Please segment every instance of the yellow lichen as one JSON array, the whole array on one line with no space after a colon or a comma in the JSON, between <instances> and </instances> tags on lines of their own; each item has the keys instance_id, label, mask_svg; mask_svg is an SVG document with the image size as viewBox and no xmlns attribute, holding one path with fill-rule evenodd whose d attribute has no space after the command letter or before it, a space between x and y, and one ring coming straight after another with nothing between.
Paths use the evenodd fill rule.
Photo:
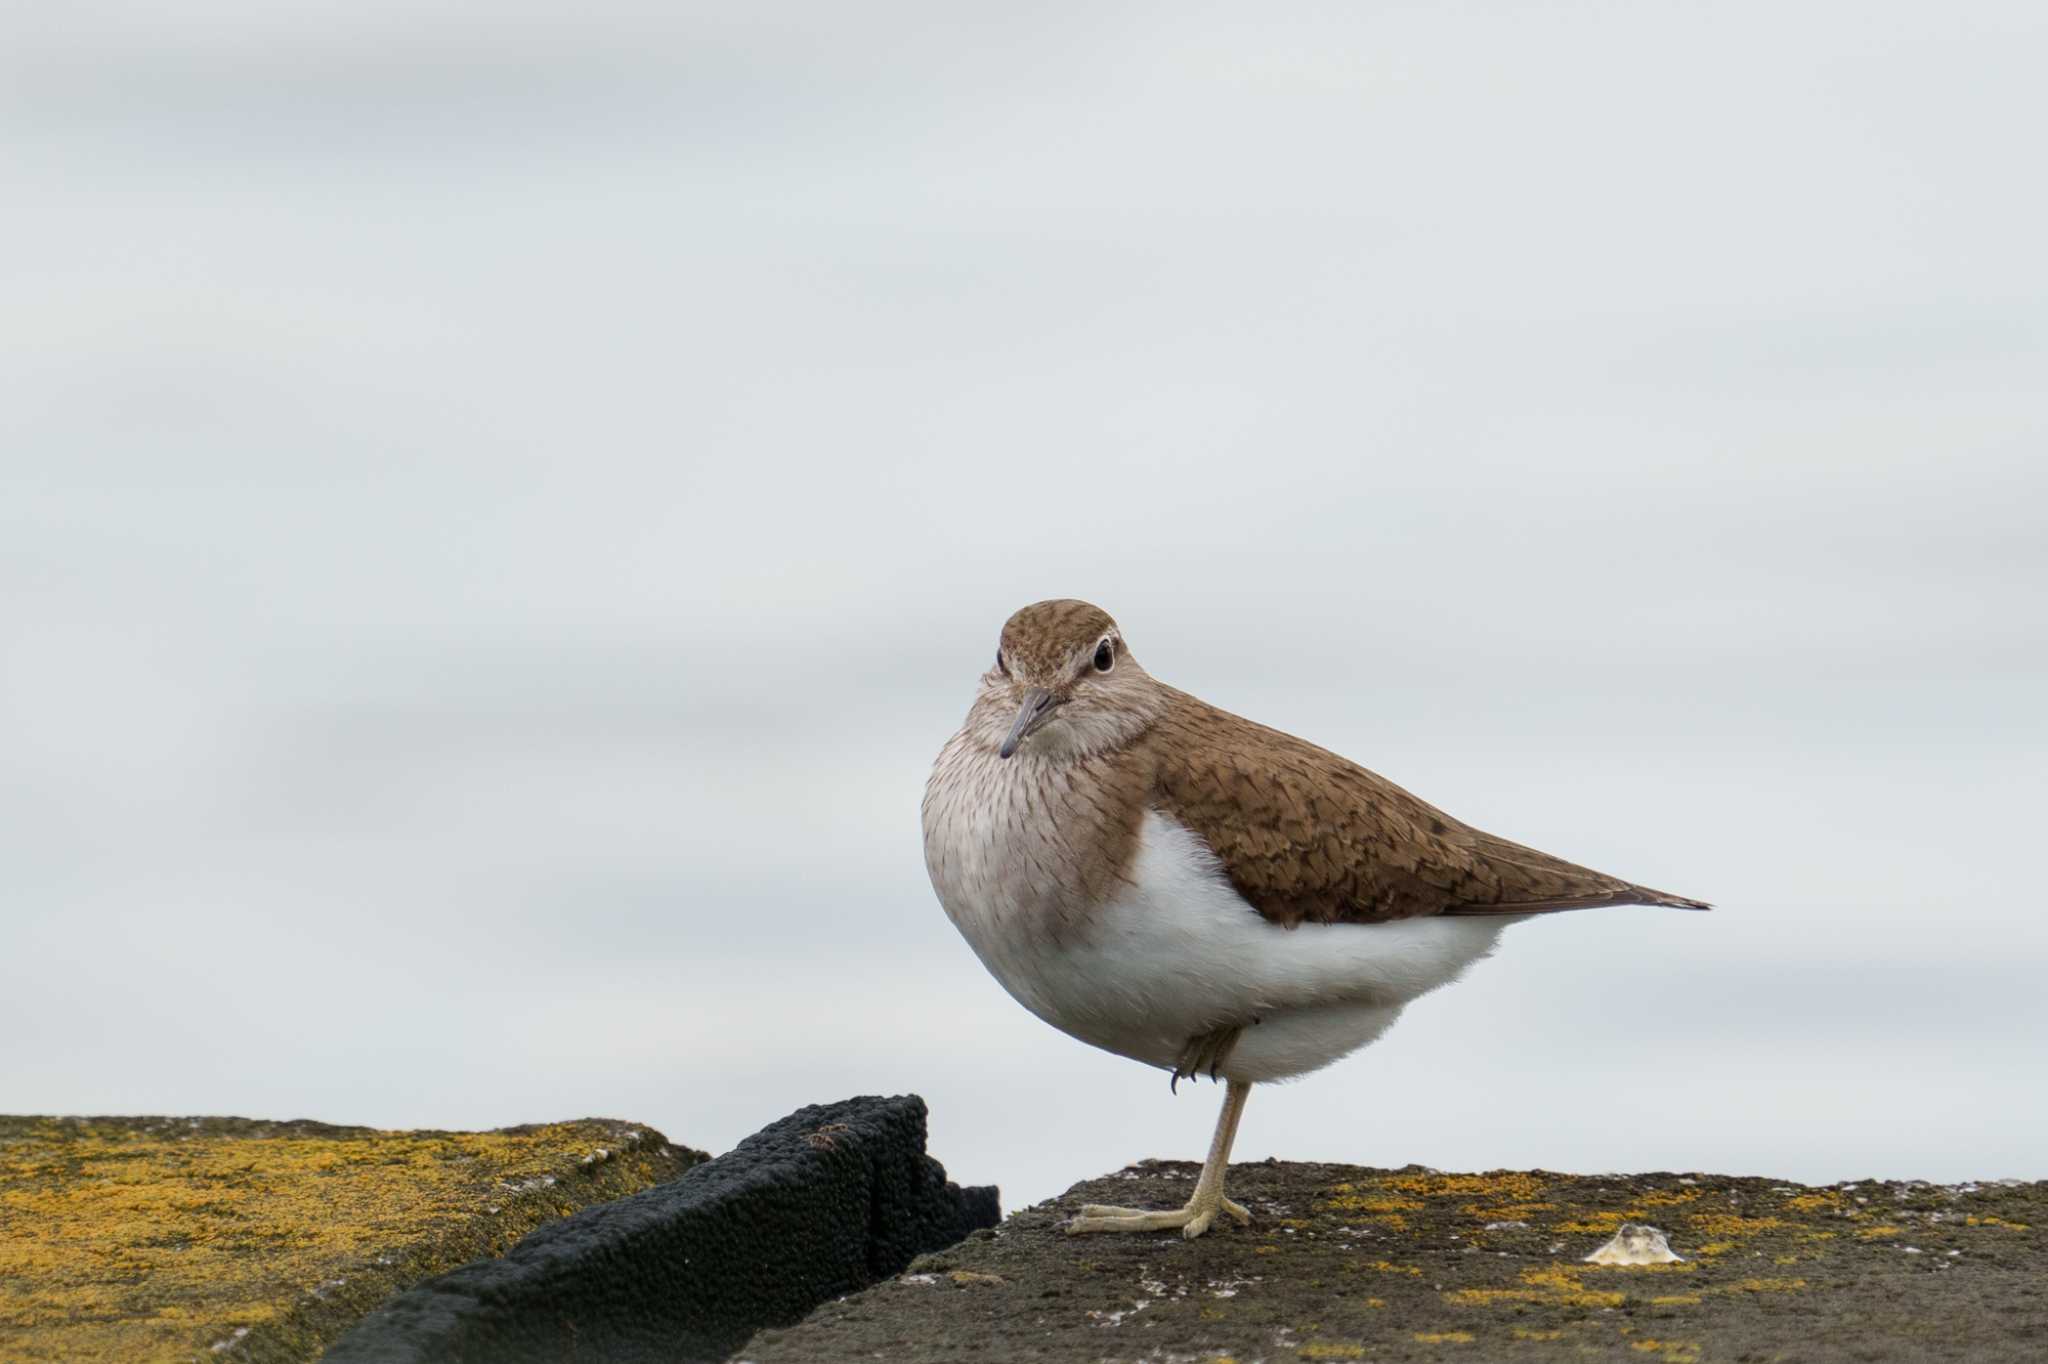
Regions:
<instances>
[{"instance_id":1,"label":"yellow lichen","mask_svg":"<svg viewBox=\"0 0 2048 1364\"><path fill-rule=\"evenodd\" d=\"M1472 1288L1448 1291L1444 1295L1445 1301L1459 1306L1486 1306L1512 1302L1541 1302L1550 1300L1546 1293L1532 1288L1514 1289L1504 1288L1492 1289Z\"/></svg>"},{"instance_id":2,"label":"yellow lichen","mask_svg":"<svg viewBox=\"0 0 2048 1364\"><path fill-rule=\"evenodd\" d=\"M1413 1339L1420 1343L1430 1344L1449 1343L1471 1343L1475 1338L1471 1332L1453 1330L1441 1332L1413 1332Z\"/></svg>"},{"instance_id":3,"label":"yellow lichen","mask_svg":"<svg viewBox=\"0 0 2048 1364\"><path fill-rule=\"evenodd\" d=\"M1748 1293L1782 1293L1799 1291L1807 1288L1807 1282L1802 1278L1749 1278L1716 1286L1708 1291L1723 1294Z\"/></svg>"},{"instance_id":4,"label":"yellow lichen","mask_svg":"<svg viewBox=\"0 0 2048 1364\"><path fill-rule=\"evenodd\" d=\"M561 1124L499 1133L409 1133L204 1120L165 1122L13 1119L0 1150L0 1355L10 1359L186 1360L241 1328L274 1328L302 1336L312 1315L328 1320L350 1303L364 1309L415 1278L497 1250L600 1190L610 1197L675 1175L686 1157L611 1124Z\"/></svg>"},{"instance_id":5,"label":"yellow lichen","mask_svg":"<svg viewBox=\"0 0 2048 1364\"><path fill-rule=\"evenodd\" d=\"M1726 1253L1736 1248L1736 1243L1729 1241L1716 1241L1703 1244L1692 1253L1699 1257L1715 1257Z\"/></svg>"},{"instance_id":6,"label":"yellow lichen","mask_svg":"<svg viewBox=\"0 0 2048 1364\"><path fill-rule=\"evenodd\" d=\"M1461 1195L1481 1197L1491 1201L1525 1201L1540 1197L1546 1190L1545 1182L1532 1173L1502 1171L1488 1174L1461 1175L1427 1174L1391 1176L1384 1181L1386 1187L1427 1198Z\"/></svg>"},{"instance_id":7,"label":"yellow lichen","mask_svg":"<svg viewBox=\"0 0 2048 1364\"><path fill-rule=\"evenodd\" d=\"M1844 1195L1835 1191L1820 1191L1795 1196L1787 1200L1785 1206L1789 1209L1800 1211L1815 1211L1839 1209L1844 1205Z\"/></svg>"},{"instance_id":8,"label":"yellow lichen","mask_svg":"<svg viewBox=\"0 0 2048 1364\"><path fill-rule=\"evenodd\" d=\"M1991 1215L1974 1215L1966 1215L1965 1221L1967 1226L1993 1226L2015 1231L2025 1231L2030 1229L2030 1224L2021 1223Z\"/></svg>"},{"instance_id":9,"label":"yellow lichen","mask_svg":"<svg viewBox=\"0 0 2048 1364\"><path fill-rule=\"evenodd\" d=\"M1365 1347L1357 1344L1312 1342L1298 1347L1297 1354L1302 1359L1362 1359L1366 1353Z\"/></svg>"},{"instance_id":10,"label":"yellow lichen","mask_svg":"<svg viewBox=\"0 0 2048 1364\"><path fill-rule=\"evenodd\" d=\"M1694 1213L1686 1216L1696 1231L1703 1234L1726 1238L1750 1237L1785 1225L1781 1219L1774 1217L1747 1217L1725 1213Z\"/></svg>"},{"instance_id":11,"label":"yellow lichen","mask_svg":"<svg viewBox=\"0 0 2048 1364\"><path fill-rule=\"evenodd\" d=\"M1487 1222L1526 1221L1537 1213L1555 1210L1557 1204L1549 1202L1528 1202L1489 1206L1478 1203L1469 1203L1462 1206L1462 1212Z\"/></svg>"},{"instance_id":12,"label":"yellow lichen","mask_svg":"<svg viewBox=\"0 0 2048 1364\"><path fill-rule=\"evenodd\" d=\"M1600 1211L1584 1213L1572 1220L1553 1224L1553 1229L1562 1232L1591 1234L1616 1232L1624 1222L1655 1222L1658 1216L1646 1210L1656 1201L1646 1197L1639 1205L1616 1211ZM1672 1199L1668 1201L1681 1202L1685 1199Z\"/></svg>"},{"instance_id":13,"label":"yellow lichen","mask_svg":"<svg viewBox=\"0 0 2048 1364\"><path fill-rule=\"evenodd\" d=\"M1524 1283L1549 1290L1555 1295L1553 1299L1566 1305L1595 1308L1620 1307L1627 1296L1621 1292L1586 1289L1579 1277L1591 1267L1553 1262L1550 1266L1525 1269L1520 1276Z\"/></svg>"},{"instance_id":14,"label":"yellow lichen","mask_svg":"<svg viewBox=\"0 0 2048 1364\"><path fill-rule=\"evenodd\" d=\"M1655 1295L1650 1301L1656 1305L1674 1306L1683 1305L1695 1305L1701 1302L1703 1298L1698 1294Z\"/></svg>"},{"instance_id":15,"label":"yellow lichen","mask_svg":"<svg viewBox=\"0 0 2048 1364\"><path fill-rule=\"evenodd\" d=\"M1691 1203L1700 1196L1698 1189L1665 1192L1653 1192L1645 1194L1635 1200L1640 1206L1649 1207L1674 1206Z\"/></svg>"},{"instance_id":16,"label":"yellow lichen","mask_svg":"<svg viewBox=\"0 0 2048 1364\"><path fill-rule=\"evenodd\" d=\"M1382 1273L1395 1273L1416 1276L1421 1276L1423 1272L1420 1267L1400 1265L1383 1260L1365 1262L1364 1267L1372 1269Z\"/></svg>"},{"instance_id":17,"label":"yellow lichen","mask_svg":"<svg viewBox=\"0 0 2048 1364\"><path fill-rule=\"evenodd\" d=\"M1421 1210L1425 1205L1411 1199L1346 1193L1323 1201L1317 1206L1326 1210L1342 1212L1381 1213L1399 1213Z\"/></svg>"},{"instance_id":18,"label":"yellow lichen","mask_svg":"<svg viewBox=\"0 0 2048 1364\"><path fill-rule=\"evenodd\" d=\"M1646 1338L1631 1342L1631 1348L1636 1351L1656 1355L1675 1364L1692 1364L1699 1359L1699 1348L1695 1343Z\"/></svg>"},{"instance_id":19,"label":"yellow lichen","mask_svg":"<svg viewBox=\"0 0 2048 1364\"><path fill-rule=\"evenodd\" d=\"M1902 1229L1896 1225L1886 1224L1877 1226L1859 1229L1856 1234L1859 1239L1867 1241L1881 1239L1901 1234Z\"/></svg>"}]
</instances>

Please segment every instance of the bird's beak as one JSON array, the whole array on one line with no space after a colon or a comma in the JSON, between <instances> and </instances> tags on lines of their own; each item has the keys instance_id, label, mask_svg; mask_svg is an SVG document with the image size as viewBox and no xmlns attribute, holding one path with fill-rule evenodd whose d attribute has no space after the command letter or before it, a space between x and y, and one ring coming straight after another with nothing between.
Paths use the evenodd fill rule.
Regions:
<instances>
[{"instance_id":1,"label":"bird's beak","mask_svg":"<svg viewBox=\"0 0 2048 1364\"><path fill-rule=\"evenodd\" d=\"M1060 701L1051 692L1042 688L1030 688L1025 693L1021 706L1009 731L998 750L999 757L1006 759L1014 754L1025 737L1040 727Z\"/></svg>"}]
</instances>

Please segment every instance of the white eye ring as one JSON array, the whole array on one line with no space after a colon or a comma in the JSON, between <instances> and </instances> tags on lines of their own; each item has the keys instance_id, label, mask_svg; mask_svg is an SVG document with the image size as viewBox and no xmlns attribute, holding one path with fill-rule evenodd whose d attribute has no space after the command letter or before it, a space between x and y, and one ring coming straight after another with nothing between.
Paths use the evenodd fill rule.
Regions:
<instances>
[{"instance_id":1,"label":"white eye ring","mask_svg":"<svg viewBox=\"0 0 2048 1364\"><path fill-rule=\"evenodd\" d=\"M1112 639L1105 637L1098 645L1093 657L1093 665L1096 671L1106 673L1113 667L1115 656Z\"/></svg>"}]
</instances>

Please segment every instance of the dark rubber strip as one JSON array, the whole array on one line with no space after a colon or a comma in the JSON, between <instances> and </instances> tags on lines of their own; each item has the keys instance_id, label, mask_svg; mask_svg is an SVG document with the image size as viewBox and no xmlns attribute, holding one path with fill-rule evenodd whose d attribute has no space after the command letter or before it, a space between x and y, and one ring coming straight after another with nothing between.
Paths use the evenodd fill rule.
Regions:
<instances>
[{"instance_id":1,"label":"dark rubber strip","mask_svg":"<svg viewBox=\"0 0 2048 1364\"><path fill-rule=\"evenodd\" d=\"M997 1192L991 1185L964 1189L947 1182L943 1166L925 1154L927 1107L913 1096L859 1098L801 1109L669 1183L576 1213L530 1234L501 1258L479 1261L413 1287L370 1314L327 1352L327 1364L523 1364L534 1361L628 1364L722 1359L762 1326L793 1324L818 1304L899 1272L919 1253L940 1249L1000 1220Z\"/></svg>"}]
</instances>

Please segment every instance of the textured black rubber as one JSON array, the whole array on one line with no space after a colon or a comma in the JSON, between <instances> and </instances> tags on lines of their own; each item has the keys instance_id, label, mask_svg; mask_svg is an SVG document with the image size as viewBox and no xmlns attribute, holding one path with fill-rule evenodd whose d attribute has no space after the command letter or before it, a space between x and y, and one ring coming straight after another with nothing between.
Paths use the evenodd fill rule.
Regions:
<instances>
[{"instance_id":1,"label":"textured black rubber","mask_svg":"<svg viewBox=\"0 0 2048 1364\"><path fill-rule=\"evenodd\" d=\"M801 1109L667 1184L581 1211L532 1233L500 1258L478 1261L417 1285L370 1314L326 1352L326 1364L526 1364L530 1361L629 1364L723 1359L760 1327L795 1323L818 1304L899 1272L919 1253L940 1249L1001 1218L995 1187L958 1188L925 1152L927 1107L915 1095L859 1098Z\"/></svg>"}]
</instances>

